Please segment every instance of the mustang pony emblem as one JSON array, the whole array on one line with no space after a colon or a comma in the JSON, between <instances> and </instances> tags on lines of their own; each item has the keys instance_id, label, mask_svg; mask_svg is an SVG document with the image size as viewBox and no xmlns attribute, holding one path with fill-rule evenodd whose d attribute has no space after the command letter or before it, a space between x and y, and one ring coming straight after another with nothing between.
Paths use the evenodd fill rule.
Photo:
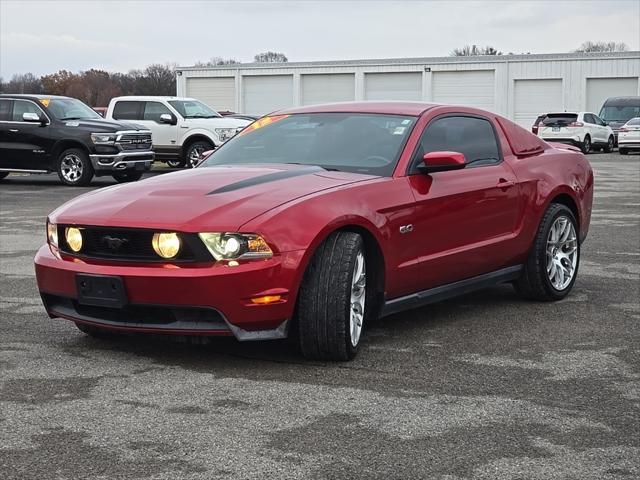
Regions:
<instances>
[{"instance_id":1,"label":"mustang pony emblem","mask_svg":"<svg viewBox=\"0 0 640 480\"><path fill-rule=\"evenodd\" d=\"M115 251L120 249L125 244L129 243L128 239L116 237L109 236L105 236L101 238L101 243L111 250Z\"/></svg>"}]
</instances>

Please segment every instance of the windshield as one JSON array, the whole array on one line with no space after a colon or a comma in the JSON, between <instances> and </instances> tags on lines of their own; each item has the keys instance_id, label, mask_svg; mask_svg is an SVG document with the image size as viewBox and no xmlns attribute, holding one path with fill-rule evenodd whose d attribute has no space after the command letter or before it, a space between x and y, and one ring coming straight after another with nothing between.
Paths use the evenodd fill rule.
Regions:
<instances>
[{"instance_id":1,"label":"windshield","mask_svg":"<svg viewBox=\"0 0 640 480\"><path fill-rule=\"evenodd\" d=\"M253 123L216 151L200 166L207 167L222 165L282 163L289 164L316 165L326 169L385 176L391 175L408 136L415 122L415 118L395 115L345 113L314 113L266 117Z\"/></svg>"},{"instance_id":2,"label":"windshield","mask_svg":"<svg viewBox=\"0 0 640 480\"><path fill-rule=\"evenodd\" d=\"M636 106L632 105L626 105L624 106L604 106L601 111L599 117L607 122L625 122L634 117L640 116L640 105Z\"/></svg>"},{"instance_id":3,"label":"windshield","mask_svg":"<svg viewBox=\"0 0 640 480\"><path fill-rule=\"evenodd\" d=\"M62 121L73 120L102 119L102 117L92 109L77 99L67 98L56 98L52 99L44 99L40 101L47 107L49 112L57 119Z\"/></svg>"},{"instance_id":4,"label":"windshield","mask_svg":"<svg viewBox=\"0 0 640 480\"><path fill-rule=\"evenodd\" d=\"M196 100L173 100L168 103L178 111L183 118L212 118L221 117L220 114L203 103Z\"/></svg>"}]
</instances>

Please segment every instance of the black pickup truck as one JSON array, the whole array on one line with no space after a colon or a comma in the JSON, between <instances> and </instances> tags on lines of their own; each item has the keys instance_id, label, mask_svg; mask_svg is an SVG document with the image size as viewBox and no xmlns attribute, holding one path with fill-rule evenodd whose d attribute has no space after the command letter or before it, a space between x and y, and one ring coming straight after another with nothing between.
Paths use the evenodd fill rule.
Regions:
<instances>
[{"instance_id":1,"label":"black pickup truck","mask_svg":"<svg viewBox=\"0 0 640 480\"><path fill-rule=\"evenodd\" d=\"M151 132L143 127L129 123L106 120L79 100L67 97L44 95L17 95L5 94L0 96L0 180L12 172L42 173L57 172L61 181L67 185L76 186L88 185L94 176L112 175L119 183L138 180L144 172L150 169L154 159Z\"/></svg>"}]
</instances>

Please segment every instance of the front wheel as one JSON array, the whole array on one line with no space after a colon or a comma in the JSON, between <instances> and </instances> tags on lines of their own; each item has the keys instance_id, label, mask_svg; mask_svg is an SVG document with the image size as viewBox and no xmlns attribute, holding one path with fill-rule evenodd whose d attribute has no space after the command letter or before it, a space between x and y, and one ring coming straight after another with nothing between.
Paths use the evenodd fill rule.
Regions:
<instances>
[{"instance_id":1,"label":"front wheel","mask_svg":"<svg viewBox=\"0 0 640 480\"><path fill-rule=\"evenodd\" d=\"M202 158L202 154L206 151L211 150L215 148L211 143L207 141L201 140L202 141L197 141L189 145L185 153L185 160L187 168L194 168L199 163Z\"/></svg>"},{"instance_id":2,"label":"front wheel","mask_svg":"<svg viewBox=\"0 0 640 480\"><path fill-rule=\"evenodd\" d=\"M62 152L58 160L57 170L59 178L65 185L74 186L84 186L89 185L94 175L94 170L87 153L81 149L75 148L71 148Z\"/></svg>"},{"instance_id":3,"label":"front wheel","mask_svg":"<svg viewBox=\"0 0 640 480\"><path fill-rule=\"evenodd\" d=\"M562 299L571 291L576 279L579 265L580 251L577 222L573 213L569 208L561 204L552 203L544 214L526 263L523 274L515 283L516 290L524 297L542 301L553 301Z\"/></svg>"},{"instance_id":4,"label":"front wheel","mask_svg":"<svg viewBox=\"0 0 640 480\"><path fill-rule=\"evenodd\" d=\"M181 168L185 166L185 160L183 159L177 159L175 160L167 160L166 162L169 167L174 168Z\"/></svg>"},{"instance_id":5,"label":"front wheel","mask_svg":"<svg viewBox=\"0 0 640 480\"><path fill-rule=\"evenodd\" d=\"M586 135L580 147L583 154L586 154L590 152L591 148L591 141L589 135Z\"/></svg>"},{"instance_id":6,"label":"front wheel","mask_svg":"<svg viewBox=\"0 0 640 480\"><path fill-rule=\"evenodd\" d=\"M607 144L603 149L605 153L610 153L613 151L614 147L614 137L612 136L610 136L608 140Z\"/></svg>"},{"instance_id":7,"label":"front wheel","mask_svg":"<svg viewBox=\"0 0 640 480\"><path fill-rule=\"evenodd\" d=\"M137 172L129 172L119 173L113 174L113 178L119 183L125 183L129 182L138 181L142 176L144 172L135 171Z\"/></svg>"},{"instance_id":8,"label":"front wheel","mask_svg":"<svg viewBox=\"0 0 640 480\"><path fill-rule=\"evenodd\" d=\"M320 246L314 256L302 282L298 303L298 333L301 352L306 358L322 360L347 361L356 355L360 342L363 325L374 310L373 282L367 282L367 265L363 239L358 233L339 231L329 236Z\"/></svg>"}]
</instances>

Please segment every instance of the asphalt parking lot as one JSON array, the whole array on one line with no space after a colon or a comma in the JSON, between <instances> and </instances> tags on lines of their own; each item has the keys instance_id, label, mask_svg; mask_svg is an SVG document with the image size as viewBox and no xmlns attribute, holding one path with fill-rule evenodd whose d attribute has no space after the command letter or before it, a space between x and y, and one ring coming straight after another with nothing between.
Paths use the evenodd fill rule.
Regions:
<instances>
[{"instance_id":1,"label":"asphalt parking lot","mask_svg":"<svg viewBox=\"0 0 640 480\"><path fill-rule=\"evenodd\" d=\"M46 317L37 292L32 263L34 252L44 240L44 217L58 205L84 191L113 182L102 178L88 188L61 187L55 176L10 176L0 187L0 479L49 478L167 479L362 478L525 479L639 479L640 473L640 155L623 157L617 153L589 155L596 174L596 194L591 230L583 249L579 276L572 294L559 304L532 303L519 299L507 285L391 317L369 326L361 353L352 363L326 364L303 361L286 342L240 344L231 339L218 339L205 346L138 336L97 341L80 333L71 322Z\"/></svg>"}]
</instances>

